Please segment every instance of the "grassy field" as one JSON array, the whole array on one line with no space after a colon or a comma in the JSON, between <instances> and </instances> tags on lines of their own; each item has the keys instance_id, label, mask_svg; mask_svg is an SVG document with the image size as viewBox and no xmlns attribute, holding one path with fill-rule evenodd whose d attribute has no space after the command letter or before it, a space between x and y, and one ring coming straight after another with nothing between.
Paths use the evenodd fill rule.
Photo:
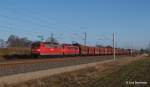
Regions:
<instances>
[{"instance_id":1,"label":"grassy field","mask_svg":"<svg viewBox=\"0 0 150 87\"><path fill-rule=\"evenodd\" d=\"M127 65L125 65L120 68L116 71L111 73L104 77L97 80L97 84L94 86L98 87L102 86L102 87L106 86L107 87L113 87L111 86L120 87L150 87L150 83L149 85L150 79L150 57L148 57L148 58L136 61L136 62L131 63ZM126 84L127 80L129 82L147 82L147 85L139 84L132 85Z\"/></svg>"},{"instance_id":2,"label":"grassy field","mask_svg":"<svg viewBox=\"0 0 150 87\"><path fill-rule=\"evenodd\" d=\"M102 66L104 67L98 66L89 68L81 70L68 73L64 73L62 74L49 77L35 80L33 81L29 81L27 82L9 86L10 85L5 85L5 87L150 87L150 83L149 85L150 79L150 57L146 57L148 58L141 59L137 61L124 65L119 65L115 63L114 63L107 65ZM148 84L146 85L140 84L134 85L130 85L126 84L126 81L135 82L135 81L138 82L138 81L143 82L148 82Z\"/></svg>"}]
</instances>

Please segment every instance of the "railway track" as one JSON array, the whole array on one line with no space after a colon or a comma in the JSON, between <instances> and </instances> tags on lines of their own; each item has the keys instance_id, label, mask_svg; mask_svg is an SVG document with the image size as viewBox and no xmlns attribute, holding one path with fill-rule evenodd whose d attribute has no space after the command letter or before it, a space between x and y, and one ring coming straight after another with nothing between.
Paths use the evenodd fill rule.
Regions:
<instances>
[{"instance_id":1,"label":"railway track","mask_svg":"<svg viewBox=\"0 0 150 87\"><path fill-rule=\"evenodd\" d=\"M95 62L107 60L112 59L112 56L92 56L88 57L76 57L60 58L44 59L36 59L24 60L16 61L18 60L14 61L4 62L0 63L0 77L5 76L12 75L16 74L29 72L33 72L37 71L50 69L63 67L68 66L83 64ZM120 58L125 58L123 57L117 57Z\"/></svg>"}]
</instances>

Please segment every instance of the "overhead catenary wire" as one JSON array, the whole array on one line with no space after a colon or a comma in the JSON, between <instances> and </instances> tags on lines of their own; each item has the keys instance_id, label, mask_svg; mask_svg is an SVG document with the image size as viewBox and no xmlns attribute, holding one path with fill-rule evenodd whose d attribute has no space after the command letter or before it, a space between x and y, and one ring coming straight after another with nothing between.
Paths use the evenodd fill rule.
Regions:
<instances>
[{"instance_id":1,"label":"overhead catenary wire","mask_svg":"<svg viewBox=\"0 0 150 87\"><path fill-rule=\"evenodd\" d=\"M58 29L49 25L55 25L55 26L58 24L54 23L50 23L49 19L50 21L51 19L45 16L37 14L34 13L36 13L34 10L34 12L30 10L19 10L19 11L13 8L8 8L8 7L6 8L2 8L0 9L5 9L3 10L10 12L8 13L12 13L16 15L15 16L11 16L11 17L7 15L1 14L0 15L0 16L8 19L12 21L16 21L20 22L20 23L31 27L33 24L33 26L37 26L39 28L34 30L31 28L27 29L21 28L20 26L21 30L19 31L25 32L29 32L27 31L31 32L30 31L29 29L32 29L32 32L36 31L41 32L46 30L47 31L46 33L54 33L55 29ZM68 30L72 29L70 27L70 25L67 25L62 23L62 25L63 25L66 27L62 29ZM13 22L11 22L9 21L11 25L14 25ZM26 14L29 13L31 14ZM17 27L19 30L18 26ZM37 13L39 13L38 11ZM17 14L17 18L16 16ZM7 24L6 26L8 26ZM50 34L46 34L48 35ZM85 40L84 38L83 40ZM33 13L35 14L32 14Z\"/></svg>"},{"instance_id":2,"label":"overhead catenary wire","mask_svg":"<svg viewBox=\"0 0 150 87\"><path fill-rule=\"evenodd\" d=\"M26 19L20 18L17 16L17 18L15 17L12 18L6 15L4 15L0 14L0 16L6 18L10 20L17 21L22 22L20 23L26 24L26 22L30 22L31 25L37 25L37 26L42 28L44 31L44 28L47 28L46 32L47 30L49 32L50 29L52 29L46 26L45 27L45 23L44 25L35 23L35 20L40 20L38 21L42 21L37 18L37 19L36 18L32 18L32 16L30 16L31 19L35 19L33 20L31 20L31 21ZM31 32L35 31L38 31L38 29L34 30ZM25 31L23 29L20 31ZM13 11L11 12L15 12L17 11ZM25 14L24 16L26 16ZM7 24L6 26L8 26ZM8 10L8 9L7 8L7 10ZM11 10L10 9L10 11L11 11ZM34 22L33 23L33 21L34 21ZM45 20L45 22L46 22L46 21ZM12 25L13 25L13 24L12 23ZM50 32L51 32L51 31L50 30Z\"/></svg>"},{"instance_id":3,"label":"overhead catenary wire","mask_svg":"<svg viewBox=\"0 0 150 87\"><path fill-rule=\"evenodd\" d=\"M31 21L36 20L37 23L37 21L41 22L42 20L43 24L41 25L48 26L48 27L54 29L56 28L54 26L53 28L52 25L57 25L56 23L53 23L53 24L49 22L48 20L52 20L50 18L46 17L44 17L38 14L33 14L35 15L31 14L30 15L26 14L22 14L26 12L25 11L28 13L35 13L35 12L27 10L24 10L18 11L14 9L10 8L9 9L7 8L3 8L14 13L24 15L24 16L29 18L33 20ZM67 30L71 28L66 28L71 25L68 25L64 28L63 29ZM60 23L64 25L66 24ZM51 24L51 27L49 27L49 24L50 26ZM36 12L39 13L41 12ZM54 22L54 20L52 21ZM21 13L21 11L22 11L22 12ZM24 11L24 12L23 13L23 11ZM41 17L42 17L42 18L41 19Z\"/></svg>"}]
</instances>

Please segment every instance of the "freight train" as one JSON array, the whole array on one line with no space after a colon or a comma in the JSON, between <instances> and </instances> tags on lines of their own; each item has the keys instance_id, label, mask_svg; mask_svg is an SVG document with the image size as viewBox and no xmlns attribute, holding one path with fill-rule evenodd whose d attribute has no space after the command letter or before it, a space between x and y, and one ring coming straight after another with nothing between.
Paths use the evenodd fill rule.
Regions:
<instances>
[{"instance_id":1,"label":"freight train","mask_svg":"<svg viewBox=\"0 0 150 87\"><path fill-rule=\"evenodd\" d=\"M56 43L44 42L36 42L34 43L33 43L31 47L31 51L32 55L37 56L41 56L45 55L50 56L91 56L106 55L113 55L113 48L111 47L101 47L91 46L87 46L79 44L75 43L77 44L60 44ZM129 55L134 54L137 52L135 51L130 50L132 49L127 49L115 48L116 52L115 51L116 55Z\"/></svg>"}]
</instances>

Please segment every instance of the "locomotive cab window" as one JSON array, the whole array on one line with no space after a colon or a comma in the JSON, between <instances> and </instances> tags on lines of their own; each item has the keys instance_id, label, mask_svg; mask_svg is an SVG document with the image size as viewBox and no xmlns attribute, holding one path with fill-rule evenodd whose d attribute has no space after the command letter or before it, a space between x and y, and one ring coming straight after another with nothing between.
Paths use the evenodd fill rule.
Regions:
<instances>
[{"instance_id":1,"label":"locomotive cab window","mask_svg":"<svg viewBox=\"0 0 150 87\"><path fill-rule=\"evenodd\" d=\"M43 45L47 48L59 48L59 46L57 45L46 43Z\"/></svg>"},{"instance_id":2,"label":"locomotive cab window","mask_svg":"<svg viewBox=\"0 0 150 87\"><path fill-rule=\"evenodd\" d=\"M34 43L30 46L33 48L37 48L40 47L40 43Z\"/></svg>"}]
</instances>

